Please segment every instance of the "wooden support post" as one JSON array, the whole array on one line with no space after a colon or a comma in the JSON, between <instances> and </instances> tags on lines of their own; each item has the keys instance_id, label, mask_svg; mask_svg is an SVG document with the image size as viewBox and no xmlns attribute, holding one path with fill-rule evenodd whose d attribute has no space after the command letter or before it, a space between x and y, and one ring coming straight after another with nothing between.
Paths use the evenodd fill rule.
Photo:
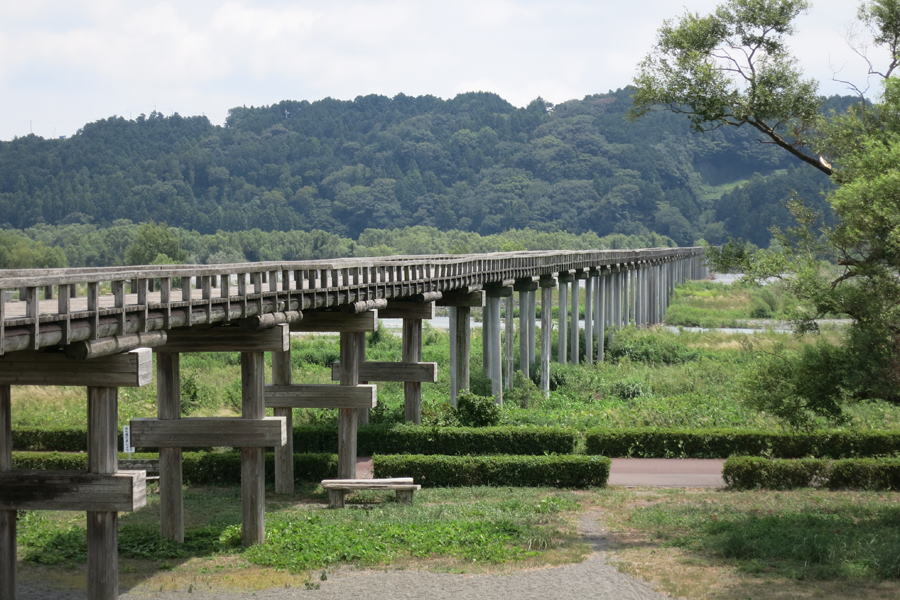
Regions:
<instances>
[{"instance_id":1,"label":"wooden support post","mask_svg":"<svg viewBox=\"0 0 900 600\"><path fill-rule=\"evenodd\" d=\"M459 388L457 379L458 375L457 360L457 337L455 333L458 326L458 316L456 307L450 307L448 310L448 325L449 347L449 399L451 406L456 407Z\"/></svg>"},{"instance_id":2,"label":"wooden support post","mask_svg":"<svg viewBox=\"0 0 900 600\"><path fill-rule=\"evenodd\" d=\"M450 332L455 339L455 371L451 375L455 381L455 393L451 398L451 404L456 407L456 399L459 392L465 391L470 388L470 369L469 365L471 344L471 306L459 306L455 308L456 317L454 330Z\"/></svg>"},{"instance_id":3,"label":"wooden support post","mask_svg":"<svg viewBox=\"0 0 900 600\"><path fill-rule=\"evenodd\" d=\"M293 494L294 490L293 434L293 428L292 421L293 409L286 407L275 407L274 412L275 416L284 418L287 432L286 443L282 446L275 448L275 492L279 494ZM291 385L291 362L290 351L272 352L272 385Z\"/></svg>"},{"instance_id":4,"label":"wooden support post","mask_svg":"<svg viewBox=\"0 0 900 600\"><path fill-rule=\"evenodd\" d=\"M409 363L416 363L421 361L422 351L422 318L404 318L402 322L402 361ZM404 382L404 409L405 421L416 424L421 424L421 382Z\"/></svg>"},{"instance_id":5,"label":"wooden support post","mask_svg":"<svg viewBox=\"0 0 900 600\"><path fill-rule=\"evenodd\" d=\"M536 361L536 295L535 291L537 286L532 286L532 289L527 293L528 303L527 311L528 313L527 321L528 327L527 331L528 345L527 343L529 365L533 365Z\"/></svg>"},{"instance_id":6,"label":"wooden support post","mask_svg":"<svg viewBox=\"0 0 900 600\"><path fill-rule=\"evenodd\" d=\"M593 364L593 326L594 284L594 276L590 273L585 281L585 306L584 310L585 316L584 322L585 340L585 364Z\"/></svg>"},{"instance_id":7,"label":"wooden support post","mask_svg":"<svg viewBox=\"0 0 900 600\"><path fill-rule=\"evenodd\" d=\"M90 600L116 600L118 593L117 511L87 511L87 568L88 574L87 595ZM118 389L113 387L89 387L87 391L88 401L88 472L99 474L114 474L117 470L117 401Z\"/></svg>"},{"instance_id":8,"label":"wooden support post","mask_svg":"<svg viewBox=\"0 0 900 600\"><path fill-rule=\"evenodd\" d=\"M511 389L514 370L514 296L511 294L505 298L505 320L504 324L505 328L504 361L504 389Z\"/></svg>"},{"instance_id":9,"label":"wooden support post","mask_svg":"<svg viewBox=\"0 0 900 600\"><path fill-rule=\"evenodd\" d=\"M366 360L367 341L365 332L360 332L359 340L357 372L358 383L368 383L368 380L363 380L360 375L359 370L361 366ZM369 424L370 408L368 407L361 407L357 409L357 427L364 426Z\"/></svg>"},{"instance_id":10,"label":"wooden support post","mask_svg":"<svg viewBox=\"0 0 900 600\"><path fill-rule=\"evenodd\" d=\"M501 300L500 296L489 292L487 296L485 310L486 317L484 321L484 334L487 340L487 355L485 361L488 368L488 375L491 382L491 388L492 394L497 404L503 404L503 392L501 346L500 315L500 306Z\"/></svg>"},{"instance_id":11,"label":"wooden support post","mask_svg":"<svg viewBox=\"0 0 900 600\"><path fill-rule=\"evenodd\" d=\"M540 280L541 292L541 305L542 309L541 322L541 388L545 397L549 396L550 367L552 344L552 291L556 284L555 279L544 278Z\"/></svg>"},{"instance_id":12,"label":"wooden support post","mask_svg":"<svg viewBox=\"0 0 900 600\"><path fill-rule=\"evenodd\" d=\"M601 271L601 275L598 278L598 300L597 305L598 309L597 322L597 362L603 362L605 353L605 332L608 316L609 305L608 300L608 276L604 276Z\"/></svg>"},{"instance_id":13,"label":"wooden support post","mask_svg":"<svg viewBox=\"0 0 900 600\"><path fill-rule=\"evenodd\" d=\"M557 357L559 363L564 364L568 362L567 356L568 348L568 285L572 278L568 273L560 273L559 280L558 297L559 311L558 320L559 326Z\"/></svg>"},{"instance_id":14,"label":"wooden support post","mask_svg":"<svg viewBox=\"0 0 900 600\"><path fill-rule=\"evenodd\" d=\"M160 524L162 536L180 543L184 541L182 453L181 448L159 448L159 462ZM157 362L157 396L158 416L160 420L179 419L181 415L180 372L180 353L158 352L156 356Z\"/></svg>"},{"instance_id":15,"label":"wooden support post","mask_svg":"<svg viewBox=\"0 0 900 600\"><path fill-rule=\"evenodd\" d=\"M519 369L527 379L530 375L530 366L528 346L528 292L523 290L519 292L519 350L520 354L519 361Z\"/></svg>"},{"instance_id":16,"label":"wooden support post","mask_svg":"<svg viewBox=\"0 0 900 600\"><path fill-rule=\"evenodd\" d=\"M242 545L249 546L264 542L265 476L264 447L241 448L241 487L242 509ZM264 351L241 352L242 410L242 417L246 419L262 419L264 415Z\"/></svg>"},{"instance_id":17,"label":"wooden support post","mask_svg":"<svg viewBox=\"0 0 900 600\"><path fill-rule=\"evenodd\" d=\"M13 600L15 596L16 545L16 532L17 514L16 510L0 510L0 600ZM0 385L0 472L12 470L11 394L11 385Z\"/></svg>"},{"instance_id":18,"label":"wooden support post","mask_svg":"<svg viewBox=\"0 0 900 600\"><path fill-rule=\"evenodd\" d=\"M579 278L574 278L571 284L571 322L570 345L570 362L573 364L578 364L580 359L579 353L580 339L580 317L579 302L580 291Z\"/></svg>"},{"instance_id":19,"label":"wooden support post","mask_svg":"<svg viewBox=\"0 0 900 600\"><path fill-rule=\"evenodd\" d=\"M339 466L338 477L344 479L356 479L356 473L358 414L358 409L352 408L339 408L338 444ZM340 335L341 373L340 385L355 386L359 384L359 366L361 362L361 343L365 343L364 332L342 332Z\"/></svg>"}]
</instances>

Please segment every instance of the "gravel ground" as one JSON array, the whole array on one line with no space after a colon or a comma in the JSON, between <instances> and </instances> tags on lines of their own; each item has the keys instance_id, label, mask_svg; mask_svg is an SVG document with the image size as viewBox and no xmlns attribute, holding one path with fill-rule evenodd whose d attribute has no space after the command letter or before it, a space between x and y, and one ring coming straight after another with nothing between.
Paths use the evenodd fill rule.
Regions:
<instances>
[{"instance_id":1,"label":"gravel ground","mask_svg":"<svg viewBox=\"0 0 900 600\"><path fill-rule=\"evenodd\" d=\"M222 590L183 592L151 592L135 589L119 596L123 600L291 600L297 599L337 600L377 598L385 600L485 600L505 598L519 600L578 600L592 598L623 600L664 600L672 597L655 591L646 583L619 572L606 561L604 533L599 526L597 513L588 513L582 517L580 528L586 540L594 546L594 551L582 563L499 574L480 574L474 575L439 573L411 570L359 570L347 568L329 572L329 578L315 590L303 590L295 588L280 588L249 592L230 592ZM21 600L72 600L85 598L84 593L44 589L35 584L22 582L17 597Z\"/></svg>"}]
</instances>

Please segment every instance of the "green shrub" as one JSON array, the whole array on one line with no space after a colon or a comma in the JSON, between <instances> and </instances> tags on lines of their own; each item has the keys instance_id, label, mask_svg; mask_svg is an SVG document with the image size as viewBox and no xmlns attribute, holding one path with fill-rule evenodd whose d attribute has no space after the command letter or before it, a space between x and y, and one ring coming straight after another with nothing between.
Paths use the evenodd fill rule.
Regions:
<instances>
[{"instance_id":1,"label":"green shrub","mask_svg":"<svg viewBox=\"0 0 900 600\"><path fill-rule=\"evenodd\" d=\"M819 459L770 459L755 457L734 457L727 460L723 469L723 477L728 487L736 489L788 489L802 487L820 487L832 489L900 490L900 458L870 458L837 460Z\"/></svg>"},{"instance_id":2,"label":"green shrub","mask_svg":"<svg viewBox=\"0 0 900 600\"><path fill-rule=\"evenodd\" d=\"M375 477L413 477L415 482L427 486L471 486L480 485L503 486L549 486L579 488L605 485L609 475L610 461L607 457L574 455L522 456L503 455L495 456L398 455L377 455L373 457Z\"/></svg>"},{"instance_id":3,"label":"green shrub","mask_svg":"<svg viewBox=\"0 0 900 600\"><path fill-rule=\"evenodd\" d=\"M724 458L734 455L748 455L794 458L810 456L829 458L888 456L900 454L900 431L848 431L784 432L714 429L594 428L586 433L586 453L615 457L659 457Z\"/></svg>"},{"instance_id":4,"label":"green shrub","mask_svg":"<svg viewBox=\"0 0 900 600\"><path fill-rule=\"evenodd\" d=\"M612 382L607 388L609 394L625 400L635 399L644 396L649 395L651 391L648 384L638 379L631 378Z\"/></svg>"},{"instance_id":5,"label":"green shrub","mask_svg":"<svg viewBox=\"0 0 900 600\"><path fill-rule=\"evenodd\" d=\"M504 399L506 403L517 406L521 408L531 408L537 406L543 398L542 393L531 379L527 377L520 371L516 371L513 379L513 383L511 387L504 395Z\"/></svg>"},{"instance_id":6,"label":"green shrub","mask_svg":"<svg viewBox=\"0 0 900 600\"><path fill-rule=\"evenodd\" d=\"M493 426L499 424L500 414L500 408L491 397L477 395L468 391L464 391L458 394L457 401L456 413L460 423L464 426L480 427L487 426Z\"/></svg>"},{"instance_id":7,"label":"green shrub","mask_svg":"<svg viewBox=\"0 0 900 600\"><path fill-rule=\"evenodd\" d=\"M240 483L240 452L183 452L183 482L190 484L212 484L231 485ZM87 469L87 453L36 452L13 452L13 467L18 469L55 470L68 470L83 471ZM333 454L294 454L295 477L296 481L316 481L337 475L337 456ZM120 459L149 460L157 460L159 455L151 453L119 454ZM266 467L267 481L272 482L274 475L274 457L270 452L266 457Z\"/></svg>"},{"instance_id":8,"label":"green shrub","mask_svg":"<svg viewBox=\"0 0 900 600\"><path fill-rule=\"evenodd\" d=\"M674 336L661 336L653 333L632 328L627 328L618 332L614 337L610 345L606 350L606 356L615 360L627 359L637 362L653 364L675 364L687 362L698 359L701 355L699 351L688 347Z\"/></svg>"}]
</instances>

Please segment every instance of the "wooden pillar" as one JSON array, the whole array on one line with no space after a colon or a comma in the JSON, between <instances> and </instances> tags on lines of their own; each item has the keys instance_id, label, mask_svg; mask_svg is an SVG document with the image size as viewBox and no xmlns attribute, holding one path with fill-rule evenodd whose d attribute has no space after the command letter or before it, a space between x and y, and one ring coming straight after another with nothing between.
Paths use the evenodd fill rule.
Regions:
<instances>
[{"instance_id":1,"label":"wooden pillar","mask_svg":"<svg viewBox=\"0 0 900 600\"><path fill-rule=\"evenodd\" d=\"M358 416L358 409L352 408L339 408L338 439L339 469L338 478L355 479L356 474ZM359 384L359 369L361 361L361 344L365 343L365 332L341 332L340 337L341 371L340 385L355 386Z\"/></svg>"},{"instance_id":2,"label":"wooden pillar","mask_svg":"<svg viewBox=\"0 0 900 600\"><path fill-rule=\"evenodd\" d=\"M460 306L456 308L456 324L455 331L450 333L456 338L455 344L456 356L455 367L456 365L456 387L457 393L470 389L470 369L469 365L470 361L471 339L471 307L467 306ZM455 396L452 400L453 406L457 405Z\"/></svg>"},{"instance_id":3,"label":"wooden pillar","mask_svg":"<svg viewBox=\"0 0 900 600\"><path fill-rule=\"evenodd\" d=\"M449 385L450 403L452 407L457 407L457 398L459 390L458 383L457 350L457 337L456 333L458 326L458 318L457 307L448 307L448 326L449 348L449 372L450 380Z\"/></svg>"},{"instance_id":4,"label":"wooden pillar","mask_svg":"<svg viewBox=\"0 0 900 600\"><path fill-rule=\"evenodd\" d=\"M402 361L407 362L420 362L422 354L422 319L412 318L404 318L402 322ZM404 382L405 416L405 421L416 424L421 424L421 382Z\"/></svg>"},{"instance_id":5,"label":"wooden pillar","mask_svg":"<svg viewBox=\"0 0 900 600\"><path fill-rule=\"evenodd\" d=\"M580 337L579 329L580 325L579 305L580 287L578 278L573 278L571 285L571 321L570 344L570 362L573 364L578 364L580 359L579 355Z\"/></svg>"},{"instance_id":6,"label":"wooden pillar","mask_svg":"<svg viewBox=\"0 0 900 600\"><path fill-rule=\"evenodd\" d=\"M358 352L358 361L360 365L366 361L367 340L365 331L360 333ZM371 409L368 407L357 408L357 427L368 425ZM368 383L368 381L359 380L358 384Z\"/></svg>"},{"instance_id":7,"label":"wooden pillar","mask_svg":"<svg viewBox=\"0 0 900 600\"><path fill-rule=\"evenodd\" d=\"M585 282L585 317L584 321L585 341L585 364L593 364L593 319L594 285L594 278L593 274L589 274Z\"/></svg>"},{"instance_id":8,"label":"wooden pillar","mask_svg":"<svg viewBox=\"0 0 900 600\"><path fill-rule=\"evenodd\" d=\"M264 448L241 448L242 539L242 545L248 546L264 542L265 537L264 524L265 493L264 480ZM264 418L264 352L241 352L242 406L242 417L246 419L260 419Z\"/></svg>"},{"instance_id":9,"label":"wooden pillar","mask_svg":"<svg viewBox=\"0 0 900 600\"><path fill-rule=\"evenodd\" d=\"M500 296L488 292L485 307L484 332L487 342L487 353L485 361L488 368L488 375L491 382L491 390L497 404L503 404L503 391L501 349L500 314Z\"/></svg>"},{"instance_id":10,"label":"wooden pillar","mask_svg":"<svg viewBox=\"0 0 900 600\"><path fill-rule=\"evenodd\" d=\"M608 276L604 276L602 270L597 280L597 314L596 318L597 330L597 362L604 362L605 344L605 332L608 314Z\"/></svg>"},{"instance_id":11,"label":"wooden pillar","mask_svg":"<svg viewBox=\"0 0 900 600\"><path fill-rule=\"evenodd\" d=\"M529 355L528 354L529 365L535 364L536 360L536 285L533 284L527 294L528 302L528 336L528 343L527 347Z\"/></svg>"},{"instance_id":12,"label":"wooden pillar","mask_svg":"<svg viewBox=\"0 0 900 600\"><path fill-rule=\"evenodd\" d=\"M514 370L514 296L511 294L505 298L505 335L504 358L504 389L510 389L512 382Z\"/></svg>"},{"instance_id":13,"label":"wooden pillar","mask_svg":"<svg viewBox=\"0 0 900 600\"><path fill-rule=\"evenodd\" d=\"M88 573L87 596L90 600L114 600L118 595L117 511L87 511L87 569ZM88 387L88 471L97 474L114 474L117 470L117 399L118 389L113 387Z\"/></svg>"},{"instance_id":14,"label":"wooden pillar","mask_svg":"<svg viewBox=\"0 0 900 600\"><path fill-rule=\"evenodd\" d=\"M284 417L287 434L285 446L276 447L274 451L275 463L275 492L279 494L293 494L294 490L293 430L292 418L294 409L287 407L275 407L273 416ZM291 365L291 354L289 349L288 351L272 351L272 385L288 385L292 384Z\"/></svg>"},{"instance_id":15,"label":"wooden pillar","mask_svg":"<svg viewBox=\"0 0 900 600\"><path fill-rule=\"evenodd\" d=\"M542 334L541 341L541 388L545 397L549 396L550 367L552 344L552 291L556 284L554 279L546 278L540 279L542 316L541 317L541 330Z\"/></svg>"},{"instance_id":16,"label":"wooden pillar","mask_svg":"<svg viewBox=\"0 0 900 600\"><path fill-rule=\"evenodd\" d=\"M558 317L559 329L558 338L557 359L559 363L564 364L568 362L567 356L568 348L568 282L572 281L572 276L567 273L560 273L559 280L559 313Z\"/></svg>"},{"instance_id":17,"label":"wooden pillar","mask_svg":"<svg viewBox=\"0 0 900 600\"><path fill-rule=\"evenodd\" d=\"M159 456L160 530L163 537L180 543L184 541L184 534L182 454L181 448L160 448ZM180 370L180 353L156 352L156 358L158 419L179 419L181 415Z\"/></svg>"},{"instance_id":18,"label":"wooden pillar","mask_svg":"<svg viewBox=\"0 0 900 600\"><path fill-rule=\"evenodd\" d=\"M529 344L529 337L528 318L529 314L528 301L528 292L522 289L519 293L519 350L520 352L519 369L526 377L530 377Z\"/></svg>"},{"instance_id":19,"label":"wooden pillar","mask_svg":"<svg viewBox=\"0 0 900 600\"><path fill-rule=\"evenodd\" d=\"M13 600L15 596L16 549L16 524L17 510L0 510L0 600ZM0 385L0 471L12 470L11 396L11 387L7 385Z\"/></svg>"}]
</instances>

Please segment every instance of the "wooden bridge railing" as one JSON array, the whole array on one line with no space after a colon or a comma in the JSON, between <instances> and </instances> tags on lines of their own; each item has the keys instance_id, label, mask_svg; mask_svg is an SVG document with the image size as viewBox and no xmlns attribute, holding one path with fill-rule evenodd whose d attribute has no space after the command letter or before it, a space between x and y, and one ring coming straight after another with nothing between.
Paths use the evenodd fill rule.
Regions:
<instances>
[{"instance_id":1,"label":"wooden bridge railing","mask_svg":"<svg viewBox=\"0 0 900 600\"><path fill-rule=\"evenodd\" d=\"M703 254L703 247L592 251L541 251L464 255L398 256L320 261L243 263L231 264L23 270L0 270L0 354L49 346L64 346L78 342L193 325L228 321L288 310L335 307L356 302L407 297L430 292L447 292L475 285L611 265L669 261Z\"/></svg>"}]
</instances>

